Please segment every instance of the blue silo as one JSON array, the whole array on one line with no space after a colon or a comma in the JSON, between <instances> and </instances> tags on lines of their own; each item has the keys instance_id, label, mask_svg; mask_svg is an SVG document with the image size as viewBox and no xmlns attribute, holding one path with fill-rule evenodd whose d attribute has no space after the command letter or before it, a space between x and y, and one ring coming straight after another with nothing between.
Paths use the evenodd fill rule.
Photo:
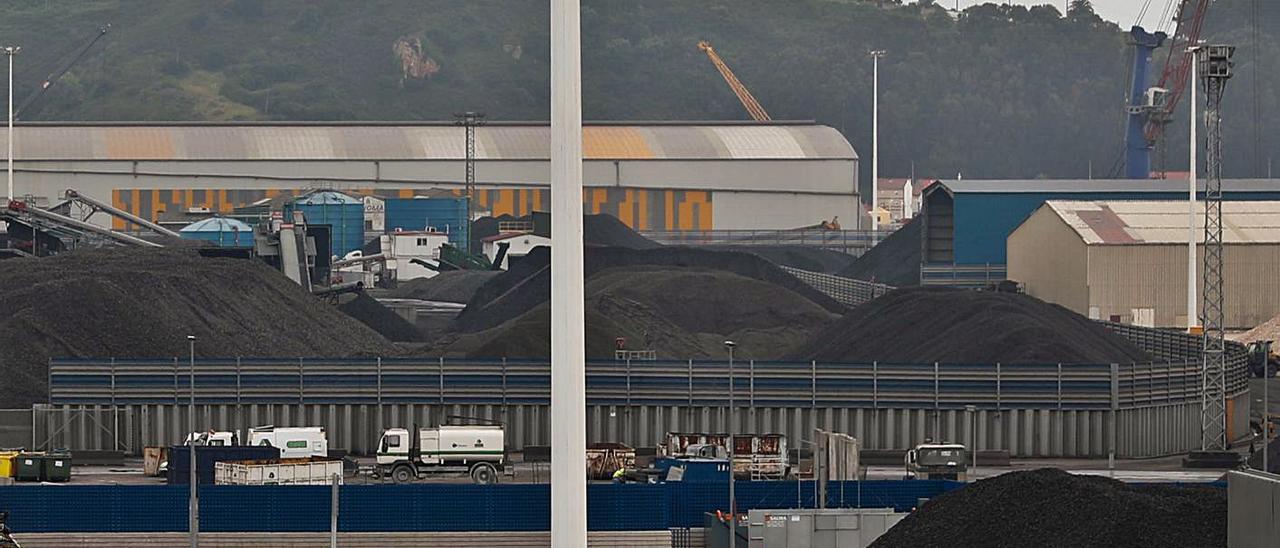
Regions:
<instances>
[{"instance_id":1,"label":"blue silo","mask_svg":"<svg viewBox=\"0 0 1280 548\"><path fill-rule=\"evenodd\" d=\"M254 228L245 222L234 219L221 217L213 217L190 224L181 229L179 233L183 239L211 241L221 247L232 248L251 248L254 244Z\"/></svg>"},{"instance_id":2,"label":"blue silo","mask_svg":"<svg viewBox=\"0 0 1280 548\"><path fill-rule=\"evenodd\" d=\"M341 257L351 251L362 248L364 241L364 205L362 200L339 192L331 191L318 191L300 197L285 206L285 219L290 218L290 212L294 210L303 212L307 223L311 225L327 225L331 226L332 242L332 254Z\"/></svg>"}]
</instances>

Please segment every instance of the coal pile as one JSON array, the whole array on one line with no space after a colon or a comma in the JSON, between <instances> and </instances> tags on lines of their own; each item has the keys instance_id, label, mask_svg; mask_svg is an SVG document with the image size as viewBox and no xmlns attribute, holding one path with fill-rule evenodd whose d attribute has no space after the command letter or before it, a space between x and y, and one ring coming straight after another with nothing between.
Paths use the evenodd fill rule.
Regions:
<instances>
[{"instance_id":1,"label":"coal pile","mask_svg":"<svg viewBox=\"0 0 1280 548\"><path fill-rule=\"evenodd\" d=\"M738 355L746 359L775 359L807 338L808 334L829 324L836 316L801 295L768 282L718 270L647 265L611 268L598 272L586 284L586 354L591 358L613 357L615 338L626 338L628 349L655 350L661 358L720 359L723 355L723 341L727 338L739 341ZM533 309L494 328L463 336L448 346L444 353L477 357L511 357L532 358L549 356L550 305L544 302Z\"/></svg>"},{"instance_id":2,"label":"coal pile","mask_svg":"<svg viewBox=\"0 0 1280 548\"><path fill-rule=\"evenodd\" d=\"M791 355L795 359L840 362L959 363L1123 363L1151 361L1151 357L1128 341L1097 323L1064 308L1023 294L963 290L947 288L900 288L852 310L839 321L816 335Z\"/></svg>"},{"instance_id":3,"label":"coal pile","mask_svg":"<svg viewBox=\"0 0 1280 548\"><path fill-rule=\"evenodd\" d=\"M754 254L764 258L777 265L786 266L803 270L828 274L836 274L850 268L858 258L838 251L804 246L781 245L769 246L745 245L716 245L703 248L719 251L734 251Z\"/></svg>"},{"instance_id":4,"label":"coal pile","mask_svg":"<svg viewBox=\"0 0 1280 548\"><path fill-rule=\"evenodd\" d=\"M611 268L639 266L658 266L718 270L765 282L800 295L831 312L842 314L844 307L829 297L797 279L761 257L746 253L720 252L697 248L667 246L644 250L608 247L586 249L584 274L589 280L595 273ZM495 277L480 288L459 317L455 327L462 332L473 332L491 328L527 312L550 299L550 250L536 249L506 272ZM677 295L691 294L676 287Z\"/></svg>"},{"instance_id":5,"label":"coal pile","mask_svg":"<svg viewBox=\"0 0 1280 548\"><path fill-rule=\"evenodd\" d=\"M0 262L0 403L0 407L25 407L46 400L47 360L57 357L117 357L162 358L187 355L187 334L197 335L196 353L206 357L248 356L269 357L321 356L326 357L389 354L397 350L386 338L311 295L260 261L202 257L193 250L169 249L110 248L77 251L43 259L12 259Z\"/></svg>"},{"instance_id":6,"label":"coal pile","mask_svg":"<svg viewBox=\"0 0 1280 548\"><path fill-rule=\"evenodd\" d=\"M851 265L837 272L837 275L860 280L873 281L897 287L915 286L919 285L922 243L922 221L913 220L887 237L859 258Z\"/></svg>"},{"instance_id":7,"label":"coal pile","mask_svg":"<svg viewBox=\"0 0 1280 548\"><path fill-rule=\"evenodd\" d=\"M360 292L352 296L345 296L337 307L340 311L377 332L387 339L394 342L419 342L425 339L424 335L411 323L364 292Z\"/></svg>"},{"instance_id":8,"label":"coal pile","mask_svg":"<svg viewBox=\"0 0 1280 548\"><path fill-rule=\"evenodd\" d=\"M1227 546L1227 499L1225 489L1160 486L1133 486L1098 476L1076 476L1052 468L1003 474L936 497L902 520L872 544L872 548L909 548L939 546L958 548L1011 548L1216 547Z\"/></svg>"},{"instance_id":9,"label":"coal pile","mask_svg":"<svg viewBox=\"0 0 1280 548\"><path fill-rule=\"evenodd\" d=\"M635 249L651 249L662 245L641 235L610 214L583 215L584 244L588 246L602 246L623 247ZM471 223L475 239L481 239L498 234L500 223L506 222L523 221L532 223L534 227L533 233L546 237L551 237L551 230L549 214L544 212L535 212L519 217L504 215L497 217L482 217Z\"/></svg>"},{"instance_id":10,"label":"coal pile","mask_svg":"<svg viewBox=\"0 0 1280 548\"><path fill-rule=\"evenodd\" d=\"M430 278L419 278L401 282L393 289L386 293L387 297L457 303L467 303L481 286L500 273L499 271L456 270L442 272Z\"/></svg>"}]
</instances>

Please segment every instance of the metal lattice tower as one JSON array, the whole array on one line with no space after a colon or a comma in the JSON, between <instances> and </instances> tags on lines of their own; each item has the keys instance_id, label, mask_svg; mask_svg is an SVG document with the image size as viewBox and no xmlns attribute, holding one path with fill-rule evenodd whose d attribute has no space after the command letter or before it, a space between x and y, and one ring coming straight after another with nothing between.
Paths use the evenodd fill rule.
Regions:
<instances>
[{"instance_id":1,"label":"metal lattice tower","mask_svg":"<svg viewBox=\"0 0 1280 548\"><path fill-rule=\"evenodd\" d=\"M478 253L476 243L472 237L471 224L474 219L475 187L475 128L484 124L485 114L468 111L464 113L454 115L458 125L464 126L465 130L465 192L467 199L467 216L465 229L467 253Z\"/></svg>"},{"instance_id":2,"label":"metal lattice tower","mask_svg":"<svg viewBox=\"0 0 1280 548\"><path fill-rule=\"evenodd\" d=\"M1197 52L1198 71L1206 92L1205 122L1206 126L1206 163L1203 279L1203 342L1204 360L1202 372L1203 399L1202 404L1202 448L1206 451L1224 451L1229 447L1226 432L1225 377L1226 367L1224 317L1222 198L1222 150L1221 105L1226 83L1231 77L1233 46L1213 45L1204 47Z\"/></svg>"}]
</instances>

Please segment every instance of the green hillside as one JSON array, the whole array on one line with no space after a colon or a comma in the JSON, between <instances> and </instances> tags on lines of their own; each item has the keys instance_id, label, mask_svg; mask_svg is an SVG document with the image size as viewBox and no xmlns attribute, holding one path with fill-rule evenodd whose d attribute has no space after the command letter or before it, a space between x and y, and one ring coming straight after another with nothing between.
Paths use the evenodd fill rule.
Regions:
<instances>
[{"instance_id":1,"label":"green hillside","mask_svg":"<svg viewBox=\"0 0 1280 548\"><path fill-rule=\"evenodd\" d=\"M862 0L583 0L584 115L589 119L648 120L744 119L745 112L695 43L709 39L775 119L814 119L842 130L865 156L870 150L870 48L890 51L882 66L882 175L900 177L912 171L939 177L1075 177L1108 175L1118 158L1129 58L1122 29L1087 12L1064 17L1057 8L984 5L968 9L956 20L938 8ZM25 118L37 120L439 120L461 110L479 110L503 120L547 119L549 98L548 3L537 0L13 0L0 27L7 41L21 45L16 86L21 98L103 22L113 23L113 31ZM1259 16L1265 45L1257 56L1251 47L1249 0L1219 0L1212 8L1209 34L1241 44L1240 76L1229 89L1228 171L1239 174L1264 163L1278 141L1266 140L1256 163L1250 121L1253 58L1270 63L1261 70L1263 137L1280 122L1275 97L1277 47L1270 41L1280 24L1280 4L1265 1ZM1177 130L1169 149L1170 158L1185 158L1185 129ZM1171 169L1185 170L1185 160L1172 160Z\"/></svg>"}]
</instances>

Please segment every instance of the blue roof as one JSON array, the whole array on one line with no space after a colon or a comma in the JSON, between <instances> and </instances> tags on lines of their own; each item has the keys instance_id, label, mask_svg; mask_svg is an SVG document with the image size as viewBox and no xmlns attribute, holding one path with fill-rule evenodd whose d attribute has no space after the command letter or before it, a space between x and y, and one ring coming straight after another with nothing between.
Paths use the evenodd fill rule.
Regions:
<instances>
[{"instance_id":1,"label":"blue roof","mask_svg":"<svg viewBox=\"0 0 1280 548\"><path fill-rule=\"evenodd\" d=\"M190 233L193 232L253 232L253 227L246 223L235 219L220 217L214 217L193 223L182 228L180 232Z\"/></svg>"},{"instance_id":2,"label":"blue roof","mask_svg":"<svg viewBox=\"0 0 1280 548\"><path fill-rule=\"evenodd\" d=\"M294 203L300 205L323 205L346 204L363 204L362 200L353 197L336 191L318 191L298 198Z\"/></svg>"}]
</instances>

